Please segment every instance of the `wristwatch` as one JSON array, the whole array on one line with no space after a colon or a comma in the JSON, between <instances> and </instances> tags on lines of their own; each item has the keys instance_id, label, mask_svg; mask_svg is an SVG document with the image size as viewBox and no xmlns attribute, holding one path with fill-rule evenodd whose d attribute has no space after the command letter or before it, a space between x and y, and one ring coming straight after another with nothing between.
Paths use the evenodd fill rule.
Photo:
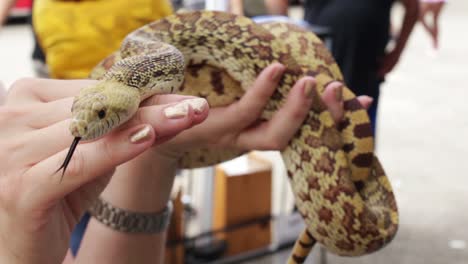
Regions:
<instances>
[{"instance_id":1,"label":"wristwatch","mask_svg":"<svg viewBox=\"0 0 468 264\"><path fill-rule=\"evenodd\" d=\"M173 209L172 201L170 199L167 205L162 211L153 213L144 213L131 211L116 207L101 198L99 198L89 210L89 213L97 220L107 226L115 230L128 233L142 233L153 234L162 232L168 227Z\"/></svg>"}]
</instances>

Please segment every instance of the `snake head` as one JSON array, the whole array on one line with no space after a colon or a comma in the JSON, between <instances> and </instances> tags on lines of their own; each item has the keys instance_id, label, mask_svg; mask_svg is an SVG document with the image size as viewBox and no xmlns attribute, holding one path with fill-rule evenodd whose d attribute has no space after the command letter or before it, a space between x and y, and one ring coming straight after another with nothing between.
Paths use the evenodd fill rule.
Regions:
<instances>
[{"instance_id":1,"label":"snake head","mask_svg":"<svg viewBox=\"0 0 468 264\"><path fill-rule=\"evenodd\" d=\"M130 87L114 81L102 81L94 85L83 88L75 99L72 108L72 121L70 125L70 131L75 138L80 138L84 140L89 140L97 138L109 132L122 124L132 117L137 110L140 102L140 96L137 88Z\"/></svg>"},{"instance_id":2,"label":"snake head","mask_svg":"<svg viewBox=\"0 0 468 264\"><path fill-rule=\"evenodd\" d=\"M56 172L62 170L62 179L69 163L78 144L82 140L89 140L97 138L109 132L124 123L134 115L138 108L140 100L140 96L137 89L125 85L114 81L102 81L94 85L82 89L79 94L75 98L72 108L72 120L70 126L70 131L75 138L72 143L65 159L62 165Z\"/></svg>"}]
</instances>

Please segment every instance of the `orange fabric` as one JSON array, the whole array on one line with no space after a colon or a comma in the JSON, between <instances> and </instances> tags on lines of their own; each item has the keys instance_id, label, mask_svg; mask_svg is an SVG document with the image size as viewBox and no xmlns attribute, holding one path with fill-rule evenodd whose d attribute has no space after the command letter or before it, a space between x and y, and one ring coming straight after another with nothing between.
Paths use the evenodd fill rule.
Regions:
<instances>
[{"instance_id":1,"label":"orange fabric","mask_svg":"<svg viewBox=\"0 0 468 264\"><path fill-rule=\"evenodd\" d=\"M70 79L75 78L86 78L94 66L104 58L119 48L121 42L128 33L148 23L171 14L173 10L169 1L159 0L93 0L71 1L47 0L35 0L33 14L33 23L39 42L45 53L48 67L52 78Z\"/></svg>"}]
</instances>

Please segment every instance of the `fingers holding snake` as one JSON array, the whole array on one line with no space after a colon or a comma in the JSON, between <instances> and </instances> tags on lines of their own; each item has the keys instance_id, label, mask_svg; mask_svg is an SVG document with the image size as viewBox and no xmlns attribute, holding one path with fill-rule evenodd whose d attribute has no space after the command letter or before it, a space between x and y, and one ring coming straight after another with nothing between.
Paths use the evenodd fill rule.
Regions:
<instances>
[{"instance_id":1,"label":"fingers holding snake","mask_svg":"<svg viewBox=\"0 0 468 264\"><path fill-rule=\"evenodd\" d=\"M27 178L32 177L36 179L29 179L36 182L35 186L42 191L38 192L33 190L30 194L24 196L35 201L39 204L47 203L47 201L55 201L83 185L98 179L101 176L106 175L116 167L140 154L150 147L154 143L155 135L153 128L149 125L145 124L112 133L108 136L90 143L82 144L75 152L68 165L59 187L57 185L60 179L60 173L51 174L51 168L56 168L63 162L68 150L63 150L36 164L27 170L23 176ZM42 175L42 177L37 177L37 175Z\"/></svg>"},{"instance_id":2,"label":"fingers holding snake","mask_svg":"<svg viewBox=\"0 0 468 264\"><path fill-rule=\"evenodd\" d=\"M112 132L108 136L80 145L71 158L62 179L67 179L67 182L61 183L64 187L54 193L46 197L53 200L90 181L145 151L154 144L159 144L184 130L204 121L208 114L209 108L205 99L195 98L179 101L177 96L173 96L174 103L141 108L130 122ZM64 140L56 141L57 146L41 153L35 153L35 158L52 156L39 162L28 170L24 175L50 175L41 180L44 186L50 185L52 181L57 181L57 173L52 175L49 170L62 162L67 153L64 149L72 138L66 131L66 127L70 124L68 119L38 131L34 133L42 133L42 137L53 142L52 138L60 138ZM53 156L50 152L54 148L57 153ZM94 168L93 172L86 171L87 168ZM30 148L40 152L40 148ZM38 138L37 134L30 138ZM57 188L51 188L51 192ZM163 101L167 102L168 97Z\"/></svg>"},{"instance_id":3,"label":"fingers holding snake","mask_svg":"<svg viewBox=\"0 0 468 264\"><path fill-rule=\"evenodd\" d=\"M264 122L256 126L251 127L250 129L239 134L236 145L246 149L277 150L282 150L288 143L288 139L292 138L303 122L313 102L312 97L318 95L315 87L316 81L313 77L305 77L297 82L290 92L284 106L278 110L268 122ZM342 91L342 82L333 82L326 87L321 99L327 107L335 122L338 123L342 120L344 113L342 96L340 94ZM367 96L358 97L358 102L362 104L364 108L368 108L373 100Z\"/></svg>"},{"instance_id":4,"label":"fingers holding snake","mask_svg":"<svg viewBox=\"0 0 468 264\"><path fill-rule=\"evenodd\" d=\"M312 96L313 94L317 95L317 92L312 93L312 89L315 89L315 78L307 77L300 80L294 85L289 94L284 105L275 113L271 119L256 126L254 126L238 135L236 145L248 150L254 149L261 150L280 150L284 149L297 130L302 124L307 115L312 104Z\"/></svg>"},{"instance_id":5,"label":"fingers holding snake","mask_svg":"<svg viewBox=\"0 0 468 264\"><path fill-rule=\"evenodd\" d=\"M322 100L327 106L328 110L331 114L335 122L338 123L342 121L344 116L343 88L343 83L336 81L328 85L325 89L322 95ZM363 95L364 96L357 96L357 100L364 109L368 109L372 103L373 99L371 97Z\"/></svg>"},{"instance_id":6,"label":"fingers holding snake","mask_svg":"<svg viewBox=\"0 0 468 264\"><path fill-rule=\"evenodd\" d=\"M263 70L256 79L251 89L248 89L241 100L228 106L228 111L235 112L236 122L233 122L238 130L241 130L251 125L262 112L277 87L280 80L286 67L278 63L273 63Z\"/></svg>"},{"instance_id":7,"label":"fingers holding snake","mask_svg":"<svg viewBox=\"0 0 468 264\"><path fill-rule=\"evenodd\" d=\"M32 78L25 78L17 81L10 87L8 99L5 105L13 104L18 105L22 105L41 102L49 102L69 97L74 97L83 88L96 83L96 80L83 80L71 82L68 80L55 80Z\"/></svg>"},{"instance_id":8,"label":"fingers holding snake","mask_svg":"<svg viewBox=\"0 0 468 264\"><path fill-rule=\"evenodd\" d=\"M200 125L177 137L172 143L172 148L185 152L187 148L191 148L211 146L216 146L216 148L231 149L253 149L257 147L257 143L252 138L246 137L240 141L236 140L249 128L254 130L263 109L268 102L272 94L276 88L284 70L284 66L276 63L265 68L251 87L239 100L225 107L216 107L210 110L210 117ZM266 130L260 130L259 135ZM299 91L296 96L301 96ZM194 138L198 142L192 142Z\"/></svg>"},{"instance_id":9,"label":"fingers holding snake","mask_svg":"<svg viewBox=\"0 0 468 264\"><path fill-rule=\"evenodd\" d=\"M28 121L27 119L26 122L30 128L39 129L47 127L55 123L62 121L71 117L71 111L58 111L55 109L68 109L72 106L73 98L71 97L67 97L62 99L58 99L47 103L42 103L36 106L35 108L28 117Z\"/></svg>"},{"instance_id":10,"label":"fingers holding snake","mask_svg":"<svg viewBox=\"0 0 468 264\"><path fill-rule=\"evenodd\" d=\"M343 84L340 82L335 81L330 84L326 87L324 92L322 96L322 99L327 106L335 122L336 123L337 123L342 120L344 114L343 107Z\"/></svg>"},{"instance_id":11,"label":"fingers holding snake","mask_svg":"<svg viewBox=\"0 0 468 264\"><path fill-rule=\"evenodd\" d=\"M141 101L140 107L143 107L157 105L174 103L179 102L184 100L197 98L199 97L186 95L172 94L161 94L163 95L158 95L152 96L142 102Z\"/></svg>"},{"instance_id":12,"label":"fingers holding snake","mask_svg":"<svg viewBox=\"0 0 468 264\"><path fill-rule=\"evenodd\" d=\"M2 133L21 133L22 137L16 137L10 145L19 150L14 152L14 156L7 158L23 160L27 164L34 164L40 162L44 159L60 152L67 148L73 139L68 130L70 123L70 118L71 113L68 111L57 111L57 109L69 109L72 102L72 98L66 98L46 103L37 103L31 106L31 110L22 114L18 114L11 122L21 123L24 128L24 131L7 131L7 129L2 130ZM200 123L204 121L208 115L209 107L205 99L176 95L162 95L160 101L161 105L143 107L139 109L133 119L117 130L120 132L144 124L149 124L156 135L155 145L161 143L165 140L176 135L182 131ZM6 112L11 112L10 106L2 109ZM48 148L43 148L44 142L47 142ZM43 139L38 142L37 138ZM53 173L52 169L49 174Z\"/></svg>"},{"instance_id":13,"label":"fingers holding snake","mask_svg":"<svg viewBox=\"0 0 468 264\"><path fill-rule=\"evenodd\" d=\"M156 142L161 143L160 139L166 140L175 136L179 132L201 123L207 118L209 110L209 106L205 99L201 98L175 95L160 95L159 103L165 102L165 105L157 105L142 107L139 109L132 119L121 128L125 129L132 126L145 123L150 124L154 128L156 135Z\"/></svg>"},{"instance_id":14,"label":"fingers holding snake","mask_svg":"<svg viewBox=\"0 0 468 264\"><path fill-rule=\"evenodd\" d=\"M357 99L365 110L369 109L373 102L373 98L369 96L363 95L359 96L357 96Z\"/></svg>"}]
</instances>

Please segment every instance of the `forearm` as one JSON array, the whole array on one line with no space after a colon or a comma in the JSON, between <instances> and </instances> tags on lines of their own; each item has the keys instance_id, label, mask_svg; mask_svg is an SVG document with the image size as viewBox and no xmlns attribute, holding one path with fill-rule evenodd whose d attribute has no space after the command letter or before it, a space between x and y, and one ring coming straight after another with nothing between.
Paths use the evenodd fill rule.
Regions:
<instances>
[{"instance_id":1,"label":"forearm","mask_svg":"<svg viewBox=\"0 0 468 264\"><path fill-rule=\"evenodd\" d=\"M147 263L158 264L163 263L166 237L166 232L155 234L129 234L115 231L92 219L89 224L80 249L73 263L115 263L115 264Z\"/></svg>"},{"instance_id":2,"label":"forearm","mask_svg":"<svg viewBox=\"0 0 468 264\"><path fill-rule=\"evenodd\" d=\"M148 166L140 166L147 171L132 170L125 164L118 168L114 176L106 189L102 194L103 199L115 206L137 212L159 212L163 210L168 202L175 173L175 164L167 160L160 159L153 161L151 165L152 169L148 169ZM163 259L165 246L165 232L154 234L132 234L116 231L106 226L92 218L89 223L77 257L74 263L96 263L100 262L125 263L163 263ZM139 176L150 171L154 174L152 175ZM133 181L128 181L130 176Z\"/></svg>"},{"instance_id":3,"label":"forearm","mask_svg":"<svg viewBox=\"0 0 468 264\"><path fill-rule=\"evenodd\" d=\"M2 2L0 4L0 26L5 22L7 17L8 17L10 10L14 4L15 4L16 0L2 0Z\"/></svg>"},{"instance_id":4,"label":"forearm","mask_svg":"<svg viewBox=\"0 0 468 264\"><path fill-rule=\"evenodd\" d=\"M398 39L396 44L395 49L401 53L404 49L406 45L410 35L414 27L414 26L418 19L419 9L419 0L401 0L405 8L405 13Z\"/></svg>"},{"instance_id":5,"label":"forearm","mask_svg":"<svg viewBox=\"0 0 468 264\"><path fill-rule=\"evenodd\" d=\"M265 0L265 4L267 8L269 14L274 15L282 15L287 16L288 14L288 8L289 4L287 0Z\"/></svg>"},{"instance_id":6,"label":"forearm","mask_svg":"<svg viewBox=\"0 0 468 264\"><path fill-rule=\"evenodd\" d=\"M237 15L243 15L244 13L243 5L243 1L241 0L230 0L229 5L230 12Z\"/></svg>"}]
</instances>

